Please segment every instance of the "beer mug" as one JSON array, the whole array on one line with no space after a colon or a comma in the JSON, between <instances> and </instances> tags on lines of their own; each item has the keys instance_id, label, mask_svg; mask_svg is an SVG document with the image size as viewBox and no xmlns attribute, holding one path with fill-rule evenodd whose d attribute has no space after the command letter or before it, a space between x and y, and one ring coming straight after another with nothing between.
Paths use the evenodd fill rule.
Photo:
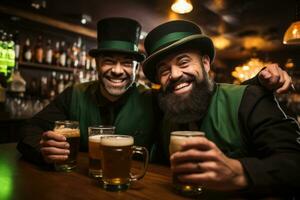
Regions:
<instances>
[{"instance_id":1,"label":"beer mug","mask_svg":"<svg viewBox=\"0 0 300 200\"><path fill-rule=\"evenodd\" d=\"M101 136L103 135L114 134L115 132L115 127L113 126L107 126L99 125L101 126L96 126L88 127L89 141L88 145L89 147L89 175L92 177L97 178L101 178L102 176L101 157L100 148L100 144Z\"/></svg>"},{"instance_id":2,"label":"beer mug","mask_svg":"<svg viewBox=\"0 0 300 200\"><path fill-rule=\"evenodd\" d=\"M147 169L148 163L148 152L145 147L133 146L134 142L134 138L132 136L124 135L112 135L108 136L101 136L101 145L102 163L103 177L102 175L103 186L106 190L113 191L118 191L128 189L130 182L136 181L142 178L145 174ZM139 154L143 156L144 160L144 166L141 174L132 175L131 170L131 163L133 154Z\"/></svg>"},{"instance_id":3,"label":"beer mug","mask_svg":"<svg viewBox=\"0 0 300 200\"><path fill-rule=\"evenodd\" d=\"M186 140L192 137L201 137L205 136L205 133L204 132L194 131L173 131L175 132L171 132L170 139L169 151L171 155L176 152L181 150L182 148L183 142L184 144ZM202 193L202 187L198 185L189 185L180 183L180 182L176 176L175 174L172 175L172 179L173 185L175 190L181 194L189 196L196 195Z\"/></svg>"},{"instance_id":4,"label":"beer mug","mask_svg":"<svg viewBox=\"0 0 300 200\"><path fill-rule=\"evenodd\" d=\"M54 166L57 171L70 171L76 167L77 163L77 157L79 149L80 136L79 123L76 121L55 121L55 126L53 131L57 134L60 134L66 137L66 141L69 143L70 147L69 146L70 153L68 156L67 160L59 162L56 162Z\"/></svg>"}]
</instances>

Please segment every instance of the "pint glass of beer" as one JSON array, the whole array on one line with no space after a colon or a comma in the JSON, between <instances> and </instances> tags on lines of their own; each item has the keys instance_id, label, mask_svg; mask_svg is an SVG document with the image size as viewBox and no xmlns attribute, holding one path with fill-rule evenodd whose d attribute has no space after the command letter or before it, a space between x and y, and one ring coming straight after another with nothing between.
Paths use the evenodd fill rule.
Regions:
<instances>
[{"instance_id":1,"label":"pint glass of beer","mask_svg":"<svg viewBox=\"0 0 300 200\"><path fill-rule=\"evenodd\" d=\"M205 135L204 132L194 131L176 131L171 133L170 140L169 150L171 155L176 152L181 150L182 148L183 143L188 139L192 137L201 137ZM198 185L188 185L180 183L180 182L175 174L173 174L172 178L174 189L178 192L184 195L191 196L196 195L202 193L202 187Z\"/></svg>"},{"instance_id":2,"label":"pint glass of beer","mask_svg":"<svg viewBox=\"0 0 300 200\"><path fill-rule=\"evenodd\" d=\"M70 153L67 160L60 162L55 163L55 169L58 171L70 171L76 167L77 161L77 156L79 148L80 136L79 123L76 121L55 121L55 126L53 131L57 134L60 134L66 137L68 144L69 142L70 148L69 146Z\"/></svg>"},{"instance_id":3,"label":"pint glass of beer","mask_svg":"<svg viewBox=\"0 0 300 200\"><path fill-rule=\"evenodd\" d=\"M126 190L129 186L131 181L136 181L140 179L145 175L148 164L148 150L144 147L133 146L134 142L134 138L132 136L124 135L111 135L109 136L101 136L101 143L102 165L103 175L102 179L103 183L103 187L107 190L111 191L115 191ZM144 162L143 161L144 166L141 174L133 175L132 176L131 169L132 154L139 154L143 156Z\"/></svg>"},{"instance_id":4,"label":"pint glass of beer","mask_svg":"<svg viewBox=\"0 0 300 200\"><path fill-rule=\"evenodd\" d=\"M101 136L106 135L110 135L115 133L115 127L113 126L107 126L99 125L101 126L96 126L88 127L89 141L89 175L92 177L97 178L101 178L102 176L101 157L100 148L100 144Z\"/></svg>"}]
</instances>

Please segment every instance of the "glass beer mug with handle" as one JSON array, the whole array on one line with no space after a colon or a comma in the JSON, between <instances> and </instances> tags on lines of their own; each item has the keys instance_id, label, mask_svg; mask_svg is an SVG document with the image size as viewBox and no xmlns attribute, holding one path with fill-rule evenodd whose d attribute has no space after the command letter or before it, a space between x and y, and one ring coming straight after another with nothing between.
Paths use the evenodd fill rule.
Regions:
<instances>
[{"instance_id":1,"label":"glass beer mug with handle","mask_svg":"<svg viewBox=\"0 0 300 200\"><path fill-rule=\"evenodd\" d=\"M101 139L101 145L100 145L102 157L102 175L103 187L107 190L114 191L127 190L131 182L136 181L142 178L145 174L147 169L148 163L149 158L147 149L144 147L134 146L134 137L127 135L109 135L107 136L102 136ZM144 166L141 174L132 175L131 171L132 157L135 154L139 154L143 156L144 162Z\"/></svg>"},{"instance_id":2,"label":"glass beer mug with handle","mask_svg":"<svg viewBox=\"0 0 300 200\"><path fill-rule=\"evenodd\" d=\"M181 151L182 147L186 140L192 137L201 137L205 136L205 132L195 131L173 131L175 132L171 132L170 139L169 151L171 155L176 152ZM196 185L189 185L181 183L178 179L175 174L173 174L172 179L173 185L175 190L181 194L188 196L192 196L194 195L201 194L202 192L202 186Z\"/></svg>"},{"instance_id":3,"label":"glass beer mug with handle","mask_svg":"<svg viewBox=\"0 0 300 200\"><path fill-rule=\"evenodd\" d=\"M92 177L97 178L101 178L102 176L101 158L100 145L100 141L102 136L105 135L111 135L115 133L115 127L113 126L108 126L101 125L97 126L94 126L88 127L89 141L88 145L89 147L89 151L88 149L89 155L89 175Z\"/></svg>"},{"instance_id":4,"label":"glass beer mug with handle","mask_svg":"<svg viewBox=\"0 0 300 200\"><path fill-rule=\"evenodd\" d=\"M55 121L55 126L53 131L57 134L60 134L66 137L66 141L69 143L70 147L69 146L70 153L68 156L67 160L60 162L55 163L55 169L58 171L71 171L76 167L77 163L77 157L79 149L80 137L79 123L76 121Z\"/></svg>"}]
</instances>

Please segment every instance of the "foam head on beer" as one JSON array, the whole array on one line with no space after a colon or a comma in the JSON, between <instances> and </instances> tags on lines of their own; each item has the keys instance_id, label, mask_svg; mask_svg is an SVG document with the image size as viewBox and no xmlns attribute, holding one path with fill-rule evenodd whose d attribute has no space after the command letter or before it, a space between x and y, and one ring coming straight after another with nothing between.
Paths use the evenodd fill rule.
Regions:
<instances>
[{"instance_id":1,"label":"foam head on beer","mask_svg":"<svg viewBox=\"0 0 300 200\"><path fill-rule=\"evenodd\" d=\"M171 133L170 141L170 145L169 148L170 154L172 154L178 151L180 151L183 144L188 139L192 137L203 136L205 136L205 134L204 132L196 131L176 131Z\"/></svg>"},{"instance_id":2,"label":"foam head on beer","mask_svg":"<svg viewBox=\"0 0 300 200\"><path fill-rule=\"evenodd\" d=\"M58 134L60 134L68 138L71 137L79 137L80 135L79 129L65 128L60 128L58 129L54 129L54 132Z\"/></svg>"},{"instance_id":3,"label":"foam head on beer","mask_svg":"<svg viewBox=\"0 0 300 200\"><path fill-rule=\"evenodd\" d=\"M121 137L115 136L109 137L111 136L106 136L101 139L101 145L104 146L120 147L125 146L130 146L134 144L134 140L133 137Z\"/></svg>"}]
</instances>

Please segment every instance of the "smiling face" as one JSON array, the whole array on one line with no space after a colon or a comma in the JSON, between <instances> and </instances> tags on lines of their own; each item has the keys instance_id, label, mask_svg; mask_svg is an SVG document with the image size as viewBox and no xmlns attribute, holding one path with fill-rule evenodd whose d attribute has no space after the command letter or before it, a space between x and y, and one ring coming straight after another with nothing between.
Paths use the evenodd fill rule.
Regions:
<instances>
[{"instance_id":1,"label":"smiling face","mask_svg":"<svg viewBox=\"0 0 300 200\"><path fill-rule=\"evenodd\" d=\"M183 123L199 120L204 116L210 103L210 100L213 93L213 82L209 79L208 74L210 67L210 61L208 56L201 56L199 51L195 50L189 50L185 51L182 51L178 53L169 55L157 65L157 77L161 84L162 88L159 95L159 101L160 107L164 110L166 118L171 120L171 121Z\"/></svg>"},{"instance_id":2,"label":"smiling face","mask_svg":"<svg viewBox=\"0 0 300 200\"><path fill-rule=\"evenodd\" d=\"M163 90L170 92L176 95L183 96L187 96L191 92L196 79L202 81L204 78L204 73L208 73L210 66L210 61L208 56L202 56L201 58L199 51L195 50L189 50L187 51L181 51L180 53L172 54L168 56L160 62L157 66L158 67L157 74L159 80L162 86Z\"/></svg>"},{"instance_id":3,"label":"smiling face","mask_svg":"<svg viewBox=\"0 0 300 200\"><path fill-rule=\"evenodd\" d=\"M108 54L104 54L98 57L97 59L99 82L100 80L100 88L103 95L109 100L114 101L121 97L135 81L135 77L138 65L136 61L132 57L125 54L110 53Z\"/></svg>"}]
</instances>

